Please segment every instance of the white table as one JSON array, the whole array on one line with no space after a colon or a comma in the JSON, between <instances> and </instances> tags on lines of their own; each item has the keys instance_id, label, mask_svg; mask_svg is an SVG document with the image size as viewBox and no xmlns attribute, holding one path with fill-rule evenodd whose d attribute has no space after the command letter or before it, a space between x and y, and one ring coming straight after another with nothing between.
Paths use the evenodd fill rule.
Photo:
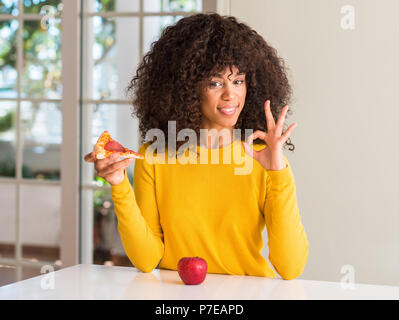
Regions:
<instances>
[{"instance_id":1,"label":"white table","mask_svg":"<svg viewBox=\"0 0 399 320\"><path fill-rule=\"evenodd\" d=\"M384 299L395 300L399 299L399 287L374 285L355 284L353 289L346 289L338 282L313 281L309 280L285 280L260 277L207 274L205 281L201 284L192 286L184 285L176 271L156 269L151 273L143 273L136 268L81 264L0 287L0 300L11 299L50 299L54 300L63 299L94 299L181 300L250 300L291 299L309 299L313 300L336 299Z\"/></svg>"}]
</instances>

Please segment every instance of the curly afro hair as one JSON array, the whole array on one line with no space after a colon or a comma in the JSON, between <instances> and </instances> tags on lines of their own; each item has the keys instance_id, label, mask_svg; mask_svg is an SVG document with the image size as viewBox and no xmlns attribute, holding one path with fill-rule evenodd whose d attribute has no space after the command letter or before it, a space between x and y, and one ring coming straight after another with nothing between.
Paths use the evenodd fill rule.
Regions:
<instances>
[{"instance_id":1,"label":"curly afro hair","mask_svg":"<svg viewBox=\"0 0 399 320\"><path fill-rule=\"evenodd\" d=\"M168 121L176 121L176 131L187 128L195 131L199 140L202 115L200 109L202 84L217 73L234 66L246 74L247 93L244 107L234 128L241 131L241 139L245 140L245 129L268 131L264 111L265 100L270 100L273 117L276 123L283 107L289 103L292 93L287 76L284 61L278 55L276 50L272 47L253 29L231 16L221 16L215 13L201 13L182 18L174 25L166 27L158 40L152 43L149 52L145 55L127 89L127 93L131 97L133 104L132 116L137 116L139 120L139 128L143 141L147 131L153 128L162 129L167 143L168 135ZM296 148L289 138L283 146L290 145L290 152ZM175 141L177 149L186 141ZM253 143L266 144L263 140L257 139ZM288 113L292 113L289 108Z\"/></svg>"}]
</instances>

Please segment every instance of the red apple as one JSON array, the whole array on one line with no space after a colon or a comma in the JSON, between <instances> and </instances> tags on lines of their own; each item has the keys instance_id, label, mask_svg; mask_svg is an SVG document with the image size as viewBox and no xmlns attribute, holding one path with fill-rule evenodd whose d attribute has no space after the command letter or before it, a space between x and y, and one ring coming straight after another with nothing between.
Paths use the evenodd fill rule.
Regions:
<instances>
[{"instance_id":1,"label":"red apple","mask_svg":"<svg viewBox=\"0 0 399 320\"><path fill-rule=\"evenodd\" d=\"M199 284L203 282L206 276L207 269L207 265L206 261L202 258L198 257L184 257L179 260L178 265L178 273L180 277L186 285L195 285Z\"/></svg>"}]
</instances>

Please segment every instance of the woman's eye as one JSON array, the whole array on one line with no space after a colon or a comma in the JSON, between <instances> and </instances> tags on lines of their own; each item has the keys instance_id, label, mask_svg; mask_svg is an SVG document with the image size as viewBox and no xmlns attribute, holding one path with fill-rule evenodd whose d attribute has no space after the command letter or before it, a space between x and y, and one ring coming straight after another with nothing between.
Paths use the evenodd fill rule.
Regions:
<instances>
[{"instance_id":1,"label":"woman's eye","mask_svg":"<svg viewBox=\"0 0 399 320\"><path fill-rule=\"evenodd\" d=\"M210 81L209 84L209 86L215 88L219 88L223 86L223 83L222 83L218 81ZM238 79L233 82L234 85L241 85L245 83L245 80L239 79Z\"/></svg>"},{"instance_id":2,"label":"woman's eye","mask_svg":"<svg viewBox=\"0 0 399 320\"><path fill-rule=\"evenodd\" d=\"M220 87L222 84L219 82L215 81L211 81L209 85L212 87Z\"/></svg>"}]
</instances>

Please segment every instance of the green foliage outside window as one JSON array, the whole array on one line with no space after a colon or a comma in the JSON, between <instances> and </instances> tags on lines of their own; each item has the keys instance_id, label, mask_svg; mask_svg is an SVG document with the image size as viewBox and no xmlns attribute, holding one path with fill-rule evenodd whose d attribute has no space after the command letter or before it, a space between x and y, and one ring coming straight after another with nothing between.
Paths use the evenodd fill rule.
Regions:
<instances>
[{"instance_id":1,"label":"green foliage outside window","mask_svg":"<svg viewBox=\"0 0 399 320\"><path fill-rule=\"evenodd\" d=\"M9 131L12 127L14 123L15 112L9 111L4 116L0 116L0 133Z\"/></svg>"}]
</instances>

